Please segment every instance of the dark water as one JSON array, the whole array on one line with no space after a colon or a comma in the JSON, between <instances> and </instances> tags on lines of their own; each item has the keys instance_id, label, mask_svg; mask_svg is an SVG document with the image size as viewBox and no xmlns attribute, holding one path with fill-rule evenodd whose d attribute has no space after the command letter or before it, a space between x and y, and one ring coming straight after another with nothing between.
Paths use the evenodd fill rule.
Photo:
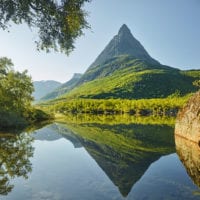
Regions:
<instances>
[{"instance_id":1,"label":"dark water","mask_svg":"<svg viewBox=\"0 0 200 200\"><path fill-rule=\"evenodd\" d=\"M187 144L180 139L176 139L177 146L175 147L173 127L166 125L111 124L97 123L61 124L55 123L29 133L25 132L16 135L8 134L1 134L0 139L0 200L93 200L111 200L132 199L136 200L179 199L200 199L200 190L198 186L200 182L200 174L199 170L200 164L200 155L198 147ZM175 153L177 148L178 155Z\"/></svg>"}]
</instances>

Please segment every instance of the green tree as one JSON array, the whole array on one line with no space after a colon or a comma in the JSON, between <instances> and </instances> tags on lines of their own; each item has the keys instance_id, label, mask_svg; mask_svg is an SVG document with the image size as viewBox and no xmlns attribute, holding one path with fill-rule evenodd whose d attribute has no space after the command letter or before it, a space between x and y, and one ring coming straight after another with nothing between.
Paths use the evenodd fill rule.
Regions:
<instances>
[{"instance_id":1,"label":"green tree","mask_svg":"<svg viewBox=\"0 0 200 200\"><path fill-rule=\"evenodd\" d=\"M13 65L12 61L6 57L2 57L1 59L0 57L0 78L1 78L6 75L9 70L10 70Z\"/></svg>"},{"instance_id":2,"label":"green tree","mask_svg":"<svg viewBox=\"0 0 200 200\"><path fill-rule=\"evenodd\" d=\"M83 10L83 6L85 2L89 2L91 0L62 0L58 1L54 0L47 0L43 1L37 0L0 0L0 28L5 30L10 26L11 22L18 24L26 23L29 27L33 28L37 28L38 32L38 39L36 42L38 49L49 51L51 49L58 51L64 52L68 54L74 49L74 42L76 38L83 34L83 29L89 27L86 18L87 13Z\"/></svg>"},{"instance_id":3,"label":"green tree","mask_svg":"<svg viewBox=\"0 0 200 200\"><path fill-rule=\"evenodd\" d=\"M18 113L24 113L25 111L26 110L31 107L31 102L33 99L31 95L33 91L33 87L31 77L30 78L27 74L27 71L22 72L22 73L13 71L12 69L11 71L9 71L5 79L1 81L3 88L3 95L6 102L4 102L4 105L7 106L7 109L13 109Z\"/></svg>"},{"instance_id":4,"label":"green tree","mask_svg":"<svg viewBox=\"0 0 200 200\"><path fill-rule=\"evenodd\" d=\"M27 71L21 72L15 71L10 67L13 65L11 60L7 58L0 58L0 127L5 126L13 121L13 123L21 119L28 119L31 114L32 110L31 102L33 101L32 94L33 90L34 90L32 82L31 77L27 75Z\"/></svg>"}]
</instances>

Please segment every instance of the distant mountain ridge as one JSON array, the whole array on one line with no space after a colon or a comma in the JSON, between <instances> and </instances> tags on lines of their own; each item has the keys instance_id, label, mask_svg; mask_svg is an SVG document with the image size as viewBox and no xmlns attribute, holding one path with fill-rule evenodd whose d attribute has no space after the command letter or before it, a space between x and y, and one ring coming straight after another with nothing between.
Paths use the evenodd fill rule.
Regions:
<instances>
[{"instance_id":1,"label":"distant mountain ridge","mask_svg":"<svg viewBox=\"0 0 200 200\"><path fill-rule=\"evenodd\" d=\"M32 94L35 100L38 100L44 96L48 93L52 91L61 85L61 83L57 81L52 80L48 80L46 81L35 81L33 82L34 88L35 91L32 93L34 94Z\"/></svg>"},{"instance_id":2,"label":"distant mountain ridge","mask_svg":"<svg viewBox=\"0 0 200 200\"><path fill-rule=\"evenodd\" d=\"M54 90L42 97L41 100L48 100L56 98L66 93L75 87L82 75L83 74L78 73L75 73L72 78L68 81L64 83L58 87Z\"/></svg>"}]
</instances>

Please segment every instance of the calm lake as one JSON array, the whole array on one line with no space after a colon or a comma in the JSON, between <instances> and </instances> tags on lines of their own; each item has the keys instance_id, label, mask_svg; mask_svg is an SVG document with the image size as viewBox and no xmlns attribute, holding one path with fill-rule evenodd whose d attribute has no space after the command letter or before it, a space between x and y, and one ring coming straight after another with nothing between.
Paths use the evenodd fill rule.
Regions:
<instances>
[{"instance_id":1,"label":"calm lake","mask_svg":"<svg viewBox=\"0 0 200 200\"><path fill-rule=\"evenodd\" d=\"M4 133L0 134L0 199L3 200L109 200L131 200L155 200L165 199L169 200L173 199L200 199L200 188L196 185L200 184L200 173L198 167L200 164L200 158L199 147L188 143L177 137L175 146L174 129L173 125L156 124L143 125L131 123L109 123L87 122L82 121L78 123L54 123L38 129L17 134Z\"/></svg>"}]
</instances>

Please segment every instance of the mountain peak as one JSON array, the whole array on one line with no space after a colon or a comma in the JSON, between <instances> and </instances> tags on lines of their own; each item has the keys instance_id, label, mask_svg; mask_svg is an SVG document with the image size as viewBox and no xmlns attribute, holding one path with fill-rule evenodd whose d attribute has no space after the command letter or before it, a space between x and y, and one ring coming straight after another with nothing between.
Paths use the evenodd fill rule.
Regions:
<instances>
[{"instance_id":1,"label":"mountain peak","mask_svg":"<svg viewBox=\"0 0 200 200\"><path fill-rule=\"evenodd\" d=\"M141 44L132 34L130 30L126 24L123 24L120 28L117 35L116 34L113 38L101 53L92 64L90 67L91 68L95 67L102 64L107 61L115 57L117 57L123 55L127 55L132 57L136 59L140 59L148 62L151 64L159 64L159 62L152 58L144 48Z\"/></svg>"},{"instance_id":2,"label":"mountain peak","mask_svg":"<svg viewBox=\"0 0 200 200\"><path fill-rule=\"evenodd\" d=\"M119 32L128 32L126 31L130 32L130 30L126 24L124 24L120 27Z\"/></svg>"},{"instance_id":3,"label":"mountain peak","mask_svg":"<svg viewBox=\"0 0 200 200\"><path fill-rule=\"evenodd\" d=\"M118 34L123 33L128 33L126 32L131 33L130 30L126 24L123 24L120 28Z\"/></svg>"},{"instance_id":4,"label":"mountain peak","mask_svg":"<svg viewBox=\"0 0 200 200\"><path fill-rule=\"evenodd\" d=\"M117 36L115 37L118 37L118 40L122 40L123 42L123 39L128 39L132 40L134 38L135 39L132 34L130 30L126 24L123 24L119 30Z\"/></svg>"}]
</instances>

